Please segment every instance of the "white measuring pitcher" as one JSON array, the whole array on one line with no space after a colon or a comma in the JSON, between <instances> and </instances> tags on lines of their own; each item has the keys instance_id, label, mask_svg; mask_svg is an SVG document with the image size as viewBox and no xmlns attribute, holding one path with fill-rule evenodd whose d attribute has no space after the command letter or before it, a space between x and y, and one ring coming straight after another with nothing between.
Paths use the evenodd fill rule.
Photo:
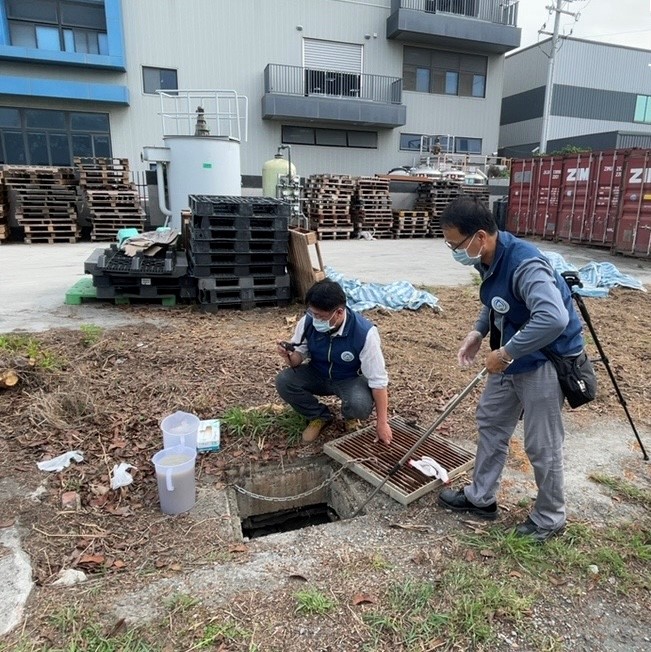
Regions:
<instances>
[{"instance_id":1,"label":"white measuring pitcher","mask_svg":"<svg viewBox=\"0 0 651 652\"><path fill-rule=\"evenodd\" d=\"M200 421L196 415L182 411L178 411L164 418L161 423L161 429L163 433L163 438L164 448L168 448L179 445L186 446L196 449L197 445L197 437Z\"/></svg>"},{"instance_id":2,"label":"white measuring pitcher","mask_svg":"<svg viewBox=\"0 0 651 652\"><path fill-rule=\"evenodd\" d=\"M195 471L196 449L186 446L175 446L161 450L153 456L152 462L155 466L161 511L165 514L172 515L188 511L195 505L196 499Z\"/></svg>"}]
</instances>

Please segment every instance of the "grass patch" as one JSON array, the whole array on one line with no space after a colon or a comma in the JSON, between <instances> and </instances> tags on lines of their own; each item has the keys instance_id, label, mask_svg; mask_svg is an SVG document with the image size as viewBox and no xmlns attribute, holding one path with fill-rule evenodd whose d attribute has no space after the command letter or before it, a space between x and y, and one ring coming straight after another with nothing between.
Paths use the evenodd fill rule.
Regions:
<instances>
[{"instance_id":1,"label":"grass patch","mask_svg":"<svg viewBox=\"0 0 651 652\"><path fill-rule=\"evenodd\" d=\"M204 630L201 638L191 649L221 649L216 646L225 644L240 642L248 640L252 637L252 633L246 629L230 622L212 623L206 626ZM252 649L250 645L249 649Z\"/></svg>"},{"instance_id":2,"label":"grass patch","mask_svg":"<svg viewBox=\"0 0 651 652\"><path fill-rule=\"evenodd\" d=\"M23 356L34 362L33 366L46 370L55 370L63 366L63 362L53 353L44 348L42 344L34 337L26 335L5 334L0 336L0 353L4 352L9 355Z\"/></svg>"},{"instance_id":3,"label":"grass patch","mask_svg":"<svg viewBox=\"0 0 651 652\"><path fill-rule=\"evenodd\" d=\"M498 527L492 528L483 534L462 536L463 545L476 550L487 559L486 563L492 567L494 576L504 576L514 571L535 589L537 582L549 583L559 576L571 576L577 581L608 583L610 588L622 593L651 586L651 573L648 568L651 557L651 532L643 529L634 524L614 526L606 529L592 529L581 523L569 524L564 534L541 545ZM591 565L596 565L600 571L596 576L588 570ZM611 577L616 580L613 586Z\"/></svg>"},{"instance_id":4,"label":"grass patch","mask_svg":"<svg viewBox=\"0 0 651 652\"><path fill-rule=\"evenodd\" d=\"M335 601L314 588L309 588L295 594L295 598L297 603L296 612L305 615L322 615L330 612L337 606Z\"/></svg>"},{"instance_id":5,"label":"grass patch","mask_svg":"<svg viewBox=\"0 0 651 652\"><path fill-rule=\"evenodd\" d=\"M229 433L239 438L245 437L262 441L264 437L274 434L278 434L286 438L291 445L299 442L306 423L306 419L290 408L278 409L274 406L265 406L258 408L244 408L237 406L225 411L221 418L221 423L228 429Z\"/></svg>"},{"instance_id":6,"label":"grass patch","mask_svg":"<svg viewBox=\"0 0 651 652\"><path fill-rule=\"evenodd\" d=\"M597 473L592 473L588 477L594 481L609 488L617 494L629 502L651 509L651 492L646 491L635 485L619 478Z\"/></svg>"}]
</instances>

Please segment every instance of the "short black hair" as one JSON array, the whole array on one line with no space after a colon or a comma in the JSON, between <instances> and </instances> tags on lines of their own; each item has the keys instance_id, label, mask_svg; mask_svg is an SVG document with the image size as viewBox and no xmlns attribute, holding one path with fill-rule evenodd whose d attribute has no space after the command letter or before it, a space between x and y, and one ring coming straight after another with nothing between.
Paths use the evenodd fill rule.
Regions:
<instances>
[{"instance_id":1,"label":"short black hair","mask_svg":"<svg viewBox=\"0 0 651 652\"><path fill-rule=\"evenodd\" d=\"M452 227L457 229L461 235L466 236L472 235L478 231L483 230L490 234L494 234L498 229L492 214L483 202L475 198L462 196L452 201L444 210L440 216L440 224L441 228Z\"/></svg>"},{"instance_id":2,"label":"short black hair","mask_svg":"<svg viewBox=\"0 0 651 652\"><path fill-rule=\"evenodd\" d=\"M336 282L328 278L317 282L307 291L305 299L306 305L325 311L333 311L338 308L346 306L346 296L341 286Z\"/></svg>"}]
</instances>

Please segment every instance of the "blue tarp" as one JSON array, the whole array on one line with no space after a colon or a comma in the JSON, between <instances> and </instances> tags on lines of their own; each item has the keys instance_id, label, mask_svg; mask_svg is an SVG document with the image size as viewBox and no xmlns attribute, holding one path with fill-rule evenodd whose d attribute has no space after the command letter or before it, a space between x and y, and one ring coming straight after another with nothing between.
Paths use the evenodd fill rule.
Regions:
<instances>
[{"instance_id":1,"label":"blue tarp","mask_svg":"<svg viewBox=\"0 0 651 652\"><path fill-rule=\"evenodd\" d=\"M437 312L441 310L438 298L428 292L417 289L407 281L397 281L389 284L363 283L356 279L348 279L330 267L326 267L325 271L328 277L341 285L346 295L349 307L353 310L359 312L376 308L395 310L407 309L416 310L427 305ZM582 296L595 297L604 297L608 295L610 288L617 286L646 291L642 283L633 277L623 274L610 262L591 262L579 269L567 263L561 255L554 252L542 251L543 255L547 257L554 269L560 273L567 271L577 272L583 284L583 288L572 288Z\"/></svg>"},{"instance_id":2,"label":"blue tarp","mask_svg":"<svg viewBox=\"0 0 651 652\"><path fill-rule=\"evenodd\" d=\"M572 271L577 272L583 284L583 288L574 288L573 290L582 296L593 297L604 297L608 295L610 289L617 286L644 291L646 290L640 281L630 276L621 273L616 266L608 262L591 262L577 270L575 266L569 265L560 254L548 251L542 251L543 255L548 258L553 267L557 272Z\"/></svg>"},{"instance_id":3,"label":"blue tarp","mask_svg":"<svg viewBox=\"0 0 651 652\"><path fill-rule=\"evenodd\" d=\"M389 284L363 283L356 279L347 279L330 267L326 267L325 272L330 279L339 283L346 294L348 306L355 311L360 312L374 308L384 308L394 310L408 309L417 310L423 306L428 306L436 311L440 311L439 300L429 292L418 290L412 285L405 281L397 281Z\"/></svg>"}]
</instances>

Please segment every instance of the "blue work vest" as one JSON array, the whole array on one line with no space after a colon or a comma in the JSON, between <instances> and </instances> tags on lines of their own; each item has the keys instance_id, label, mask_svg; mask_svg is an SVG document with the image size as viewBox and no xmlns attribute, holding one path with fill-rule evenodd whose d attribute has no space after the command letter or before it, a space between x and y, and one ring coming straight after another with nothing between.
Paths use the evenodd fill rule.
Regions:
<instances>
[{"instance_id":1,"label":"blue work vest","mask_svg":"<svg viewBox=\"0 0 651 652\"><path fill-rule=\"evenodd\" d=\"M359 356L365 344L367 335L373 324L368 320L346 307L346 321L341 335L331 335L327 333L320 333L313 327L312 318L308 313L306 317L305 328L303 338L307 343L310 354L310 363L318 373L333 380L342 380L356 377L360 372L361 364Z\"/></svg>"},{"instance_id":2,"label":"blue work vest","mask_svg":"<svg viewBox=\"0 0 651 652\"><path fill-rule=\"evenodd\" d=\"M525 303L513 293L513 277L516 270L523 261L534 258L549 262L536 247L515 237L509 233L499 231L494 259L487 271L480 270L482 277L480 292L481 302L491 310L491 321L501 325L501 346L507 343L529 320L531 315ZM554 270L554 278L569 316L569 321L563 333L546 348L562 356L580 353L584 345L581 323L573 306L571 293L566 281ZM508 366L505 373L514 374L533 370L548 360L544 353L536 351L516 360Z\"/></svg>"}]
</instances>

